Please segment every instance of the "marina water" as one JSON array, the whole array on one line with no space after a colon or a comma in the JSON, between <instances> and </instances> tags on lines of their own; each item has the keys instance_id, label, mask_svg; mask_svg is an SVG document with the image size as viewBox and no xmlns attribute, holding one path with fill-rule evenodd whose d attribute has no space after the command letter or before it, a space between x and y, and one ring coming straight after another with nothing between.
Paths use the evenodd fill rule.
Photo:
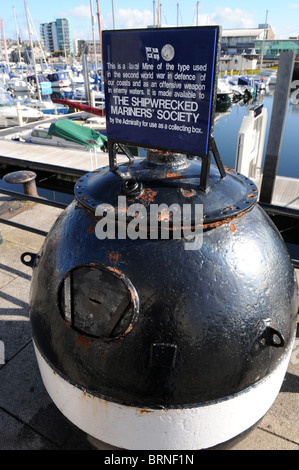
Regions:
<instances>
[{"instance_id":1,"label":"marina water","mask_svg":"<svg viewBox=\"0 0 299 470\"><path fill-rule=\"evenodd\" d=\"M267 109L268 115L267 127L265 141L263 163L266 154L267 146L275 88L274 86L270 86L268 90L258 96L257 102L245 104L242 101L232 105L229 110L217 113L217 121L214 128L214 137L222 160L225 166L231 168L235 168L238 134L244 117L247 116L250 108L255 107L261 104ZM289 97L286 115L277 175L295 178L299 178L299 156L298 152L299 144L299 104L292 104Z\"/></svg>"}]
</instances>

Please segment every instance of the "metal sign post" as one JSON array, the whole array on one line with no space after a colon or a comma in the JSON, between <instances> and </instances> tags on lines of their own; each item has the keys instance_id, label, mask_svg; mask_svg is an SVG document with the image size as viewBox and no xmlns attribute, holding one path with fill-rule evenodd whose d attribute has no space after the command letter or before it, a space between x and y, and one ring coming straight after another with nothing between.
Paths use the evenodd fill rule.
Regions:
<instances>
[{"instance_id":1,"label":"metal sign post","mask_svg":"<svg viewBox=\"0 0 299 470\"><path fill-rule=\"evenodd\" d=\"M115 143L184 153L190 156L198 156L202 158L201 189L207 188L211 154L213 153L222 178L226 175L212 135L217 93L217 61L220 39L220 26L207 26L205 27L117 30L103 32L103 63L108 145L110 168L116 165Z\"/></svg>"},{"instance_id":2,"label":"metal sign post","mask_svg":"<svg viewBox=\"0 0 299 470\"><path fill-rule=\"evenodd\" d=\"M267 147L265 158L262 183L260 198L261 201L267 203L271 203L275 184L283 133L291 83L294 65L294 60L295 56L294 52L284 51L280 55L278 69L277 80L271 117Z\"/></svg>"}]
</instances>

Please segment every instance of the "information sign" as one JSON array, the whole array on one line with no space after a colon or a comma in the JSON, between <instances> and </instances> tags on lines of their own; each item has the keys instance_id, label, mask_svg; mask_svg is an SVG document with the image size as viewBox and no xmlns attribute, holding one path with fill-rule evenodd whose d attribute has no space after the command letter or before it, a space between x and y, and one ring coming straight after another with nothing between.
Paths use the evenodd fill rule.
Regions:
<instances>
[{"instance_id":1,"label":"information sign","mask_svg":"<svg viewBox=\"0 0 299 470\"><path fill-rule=\"evenodd\" d=\"M105 101L108 141L133 144L145 147L165 149L199 155L207 155L209 151L209 140L213 123L217 89L216 67L220 28L216 26L204 27L147 29L103 31L102 36Z\"/></svg>"}]
</instances>

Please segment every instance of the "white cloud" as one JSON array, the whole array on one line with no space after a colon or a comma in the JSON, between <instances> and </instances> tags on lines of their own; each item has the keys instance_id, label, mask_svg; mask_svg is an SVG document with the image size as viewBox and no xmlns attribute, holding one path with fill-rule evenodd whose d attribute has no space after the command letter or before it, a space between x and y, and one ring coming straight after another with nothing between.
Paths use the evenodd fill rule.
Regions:
<instances>
[{"instance_id":1,"label":"white cloud","mask_svg":"<svg viewBox=\"0 0 299 470\"><path fill-rule=\"evenodd\" d=\"M81 4L81 5L75 7L67 11L61 12L58 17L64 17L70 19L72 34L73 39L92 39L92 31L91 14L90 5ZM94 14L95 28L97 28L96 18L95 13L95 9L92 14ZM96 29L96 34L98 34L97 31ZM95 38L98 39L98 37Z\"/></svg>"},{"instance_id":2,"label":"white cloud","mask_svg":"<svg viewBox=\"0 0 299 470\"><path fill-rule=\"evenodd\" d=\"M91 37L91 33L88 32L88 35L84 29L80 29L72 28L72 38L75 39L92 39ZM98 37L96 37L96 40L98 40Z\"/></svg>"},{"instance_id":3,"label":"white cloud","mask_svg":"<svg viewBox=\"0 0 299 470\"><path fill-rule=\"evenodd\" d=\"M115 14L115 18L116 28L123 28L127 29L140 28L146 27L153 23L153 15L151 11L147 10L141 11L137 9L133 9L127 8L129 9L118 9Z\"/></svg>"},{"instance_id":4,"label":"white cloud","mask_svg":"<svg viewBox=\"0 0 299 470\"><path fill-rule=\"evenodd\" d=\"M75 7L75 8L68 10L65 14L66 17L70 16L73 17L86 18L90 18L91 13L90 12L90 6L89 6L82 4L80 5Z\"/></svg>"},{"instance_id":5,"label":"white cloud","mask_svg":"<svg viewBox=\"0 0 299 470\"><path fill-rule=\"evenodd\" d=\"M199 25L221 25L224 29L245 28L254 28L254 14L244 10L238 8L234 9L234 10L228 7L214 7L215 12L211 14L205 14L199 15Z\"/></svg>"},{"instance_id":6,"label":"white cloud","mask_svg":"<svg viewBox=\"0 0 299 470\"><path fill-rule=\"evenodd\" d=\"M288 7L291 8L299 8L299 4L289 4Z\"/></svg>"},{"instance_id":7,"label":"white cloud","mask_svg":"<svg viewBox=\"0 0 299 470\"><path fill-rule=\"evenodd\" d=\"M211 15L210 15L207 13L203 14L199 14L198 17L198 24L199 26L210 25L212 24ZM196 23L196 19L193 20L193 25L197 24Z\"/></svg>"},{"instance_id":8,"label":"white cloud","mask_svg":"<svg viewBox=\"0 0 299 470\"><path fill-rule=\"evenodd\" d=\"M226 25L230 25L230 27L247 28L254 27L254 20L253 18L254 14L244 10L237 8L233 10L229 7L223 8L219 7L215 7L216 12L215 15L214 20L218 21Z\"/></svg>"},{"instance_id":9,"label":"white cloud","mask_svg":"<svg viewBox=\"0 0 299 470\"><path fill-rule=\"evenodd\" d=\"M149 25L153 25L153 16L152 12L146 9L142 11L138 9L126 8L128 9L119 9L115 10L115 25L116 29L126 29L145 28ZM70 18L74 38L85 38L90 39L91 35L91 17L90 6L82 4L63 13L63 16ZM113 27L112 13L108 13L107 15L101 17L101 25L103 30L108 29L112 29ZM96 9L94 9L95 25L97 29ZM87 31L83 35L83 28Z\"/></svg>"}]
</instances>

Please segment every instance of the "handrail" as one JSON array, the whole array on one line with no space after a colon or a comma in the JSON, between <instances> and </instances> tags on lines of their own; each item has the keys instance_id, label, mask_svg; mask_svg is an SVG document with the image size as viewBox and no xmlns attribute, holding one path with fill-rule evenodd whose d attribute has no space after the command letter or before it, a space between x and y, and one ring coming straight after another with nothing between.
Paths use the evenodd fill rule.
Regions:
<instances>
[{"instance_id":1,"label":"handrail","mask_svg":"<svg viewBox=\"0 0 299 470\"><path fill-rule=\"evenodd\" d=\"M54 201L41 197L32 196L25 194L13 191L0 188L0 193L18 198L19 199L27 200L38 203L55 207L59 208L64 209L66 208L68 204Z\"/></svg>"},{"instance_id":2,"label":"handrail","mask_svg":"<svg viewBox=\"0 0 299 470\"><path fill-rule=\"evenodd\" d=\"M299 210L297 209L287 207L283 206L274 205L267 203L259 201L258 204L267 212L269 212L274 215L283 215L290 216L295 218L299 218Z\"/></svg>"},{"instance_id":3,"label":"handrail","mask_svg":"<svg viewBox=\"0 0 299 470\"><path fill-rule=\"evenodd\" d=\"M66 209L67 205L68 204L51 201L45 198L32 196L21 193L0 188L0 193L16 197L16 198L31 201L37 203L46 205L62 209ZM47 236L48 232L32 227L7 219L0 217L0 223L1 223L34 233L43 236Z\"/></svg>"},{"instance_id":4,"label":"handrail","mask_svg":"<svg viewBox=\"0 0 299 470\"><path fill-rule=\"evenodd\" d=\"M0 218L0 223L3 223L7 225L13 226L13 227L28 231L42 236L47 236L48 232L47 232L22 224L6 219L2 218Z\"/></svg>"}]
</instances>

